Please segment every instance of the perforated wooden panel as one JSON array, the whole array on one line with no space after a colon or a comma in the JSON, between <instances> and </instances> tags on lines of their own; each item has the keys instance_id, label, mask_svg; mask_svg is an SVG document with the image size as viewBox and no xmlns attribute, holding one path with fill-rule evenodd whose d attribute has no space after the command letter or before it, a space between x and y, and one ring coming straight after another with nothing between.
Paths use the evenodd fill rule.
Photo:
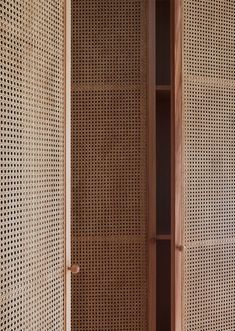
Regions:
<instances>
[{"instance_id":1,"label":"perforated wooden panel","mask_svg":"<svg viewBox=\"0 0 235 331\"><path fill-rule=\"evenodd\" d=\"M183 0L183 83L184 121L183 125L185 178L184 183L184 241L186 248L184 257L183 329L189 331L218 331L235 330L235 208L235 71L235 2L227 0Z\"/></svg>"},{"instance_id":2,"label":"perforated wooden panel","mask_svg":"<svg viewBox=\"0 0 235 331\"><path fill-rule=\"evenodd\" d=\"M0 112L0 225L0 331L33 331L64 330L64 0L1 0L0 5Z\"/></svg>"},{"instance_id":3,"label":"perforated wooden panel","mask_svg":"<svg viewBox=\"0 0 235 331\"><path fill-rule=\"evenodd\" d=\"M72 160L73 183L72 194L72 251L73 262L78 262L81 268L80 274L72 278L72 330L103 330L107 331L128 330L147 330L147 188L147 123L146 77L147 63L146 51L147 43L146 18L147 0L72 0L72 34L73 38L72 67L73 94L72 99L72 137L73 141Z\"/></svg>"}]
</instances>

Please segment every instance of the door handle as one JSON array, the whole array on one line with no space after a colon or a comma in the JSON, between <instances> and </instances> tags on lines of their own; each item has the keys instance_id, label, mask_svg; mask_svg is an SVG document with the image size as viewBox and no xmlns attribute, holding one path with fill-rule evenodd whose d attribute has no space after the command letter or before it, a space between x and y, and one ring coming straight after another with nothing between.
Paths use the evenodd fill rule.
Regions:
<instances>
[{"instance_id":1,"label":"door handle","mask_svg":"<svg viewBox=\"0 0 235 331\"><path fill-rule=\"evenodd\" d=\"M71 271L72 274L78 274L80 270L80 266L79 268L78 264L74 264L70 267L68 267L68 270Z\"/></svg>"},{"instance_id":2,"label":"door handle","mask_svg":"<svg viewBox=\"0 0 235 331\"><path fill-rule=\"evenodd\" d=\"M181 252L184 252L185 250L185 246L183 245L176 245L176 249Z\"/></svg>"}]
</instances>

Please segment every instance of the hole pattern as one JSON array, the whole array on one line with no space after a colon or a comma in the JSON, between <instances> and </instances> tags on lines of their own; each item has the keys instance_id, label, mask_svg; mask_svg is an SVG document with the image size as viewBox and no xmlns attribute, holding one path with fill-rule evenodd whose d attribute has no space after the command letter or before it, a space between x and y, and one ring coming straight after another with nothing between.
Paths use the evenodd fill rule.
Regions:
<instances>
[{"instance_id":1,"label":"hole pattern","mask_svg":"<svg viewBox=\"0 0 235 331\"><path fill-rule=\"evenodd\" d=\"M78 276L72 278L72 330L111 330L134 330L147 330L147 208L147 130L146 63L147 59L146 50L147 45L146 30L146 9L147 1L139 0L100 0L96 1L74 0L72 4L72 34L73 38L72 63L72 194L72 259L82 267Z\"/></svg>"},{"instance_id":2,"label":"hole pattern","mask_svg":"<svg viewBox=\"0 0 235 331\"><path fill-rule=\"evenodd\" d=\"M235 146L234 142L235 122L235 84L234 69L235 49L234 45L235 37L235 5L234 1L216 0L199 1L183 0L184 19L183 30L183 93L184 111L183 120L185 181L184 190L184 240L186 248L184 259L183 326L186 331L235 330L235 319L234 300L235 296L234 279L235 219L234 215L235 195L234 189L235 183Z\"/></svg>"},{"instance_id":3,"label":"hole pattern","mask_svg":"<svg viewBox=\"0 0 235 331\"><path fill-rule=\"evenodd\" d=\"M16 0L1 0L0 5L0 51L1 55L0 74L0 149L0 236L1 240L0 251L0 330L5 331L25 330L32 331L64 330L64 8L64 1L56 0L26 1Z\"/></svg>"},{"instance_id":4,"label":"hole pattern","mask_svg":"<svg viewBox=\"0 0 235 331\"><path fill-rule=\"evenodd\" d=\"M141 61L146 61L146 59L140 57L140 53L145 51L146 46L142 44L146 38L145 33L145 6L146 0L125 0L117 1L113 0L109 1L73 0L73 18L72 22L73 28L73 41L72 45L73 51L73 64L72 79L74 83L106 85L107 84L123 84L132 85L141 84L145 79L145 68L141 65Z\"/></svg>"}]
</instances>

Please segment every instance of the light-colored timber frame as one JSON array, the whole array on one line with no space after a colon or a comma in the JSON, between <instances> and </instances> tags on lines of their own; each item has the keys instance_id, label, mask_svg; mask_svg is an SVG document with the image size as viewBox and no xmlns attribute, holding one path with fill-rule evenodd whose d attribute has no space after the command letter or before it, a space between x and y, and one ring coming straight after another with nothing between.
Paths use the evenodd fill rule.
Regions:
<instances>
[{"instance_id":1,"label":"light-colored timber frame","mask_svg":"<svg viewBox=\"0 0 235 331\"><path fill-rule=\"evenodd\" d=\"M149 268L148 272L149 276L148 310L149 331L156 331L156 93L155 89L156 81L156 72L155 68L156 56L156 33L155 28L156 19L155 15L156 5L156 0L149 0L148 3L148 206L149 228L148 248L149 254Z\"/></svg>"},{"instance_id":2,"label":"light-colored timber frame","mask_svg":"<svg viewBox=\"0 0 235 331\"><path fill-rule=\"evenodd\" d=\"M71 265L71 0L65 0L64 18L65 36L65 118L64 128L65 136L65 298L64 302L65 306L64 308L65 314L65 331L71 331L71 273L68 269Z\"/></svg>"},{"instance_id":3,"label":"light-colored timber frame","mask_svg":"<svg viewBox=\"0 0 235 331\"><path fill-rule=\"evenodd\" d=\"M172 122L171 126L172 138L171 142L172 146L171 179L171 186L172 201L171 205L172 215L171 219L172 239L171 252L172 250L171 265L171 273L172 277L171 292L171 316L172 320L171 327L172 331L182 331L182 249L182 196L183 174L183 158L182 117L182 0L172 0L172 85Z\"/></svg>"}]
</instances>

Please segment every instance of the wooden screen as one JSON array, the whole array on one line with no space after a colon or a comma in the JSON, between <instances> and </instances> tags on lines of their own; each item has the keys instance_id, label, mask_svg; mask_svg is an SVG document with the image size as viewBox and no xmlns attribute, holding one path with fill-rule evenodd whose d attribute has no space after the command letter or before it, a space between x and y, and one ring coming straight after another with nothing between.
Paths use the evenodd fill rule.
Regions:
<instances>
[{"instance_id":1,"label":"wooden screen","mask_svg":"<svg viewBox=\"0 0 235 331\"><path fill-rule=\"evenodd\" d=\"M72 260L80 265L80 274L72 278L72 330L100 330L108 331L127 330L139 331L147 330L147 271L148 267L147 248L147 79L147 0L72 0L72 7Z\"/></svg>"},{"instance_id":2,"label":"wooden screen","mask_svg":"<svg viewBox=\"0 0 235 331\"><path fill-rule=\"evenodd\" d=\"M0 331L33 331L64 330L64 265L65 261L64 250L64 124L64 1L58 0L5 0L0 2L0 55L1 59L0 74L0 174L1 178L0 203L0 259L1 263L0 274Z\"/></svg>"},{"instance_id":3,"label":"wooden screen","mask_svg":"<svg viewBox=\"0 0 235 331\"><path fill-rule=\"evenodd\" d=\"M183 157L184 171L184 199L183 219L185 252L184 256L183 307L183 331L216 331L235 330L235 208L235 71L235 2L227 0L183 0L183 123L184 153Z\"/></svg>"}]
</instances>

